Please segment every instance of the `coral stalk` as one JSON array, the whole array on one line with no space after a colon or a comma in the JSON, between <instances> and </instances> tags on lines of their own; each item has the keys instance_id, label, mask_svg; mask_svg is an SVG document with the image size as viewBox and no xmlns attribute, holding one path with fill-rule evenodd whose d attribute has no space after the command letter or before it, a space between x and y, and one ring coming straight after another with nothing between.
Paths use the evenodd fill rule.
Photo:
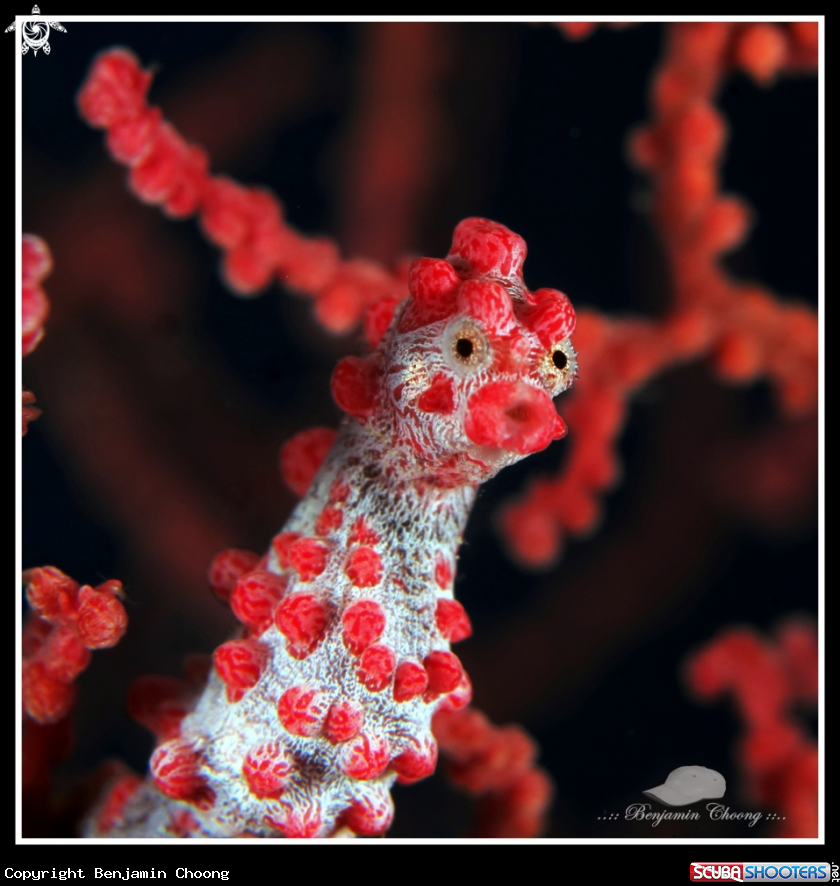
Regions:
<instances>
[{"instance_id":1,"label":"coral stalk","mask_svg":"<svg viewBox=\"0 0 840 886\"><path fill-rule=\"evenodd\" d=\"M153 74L142 70L136 57L124 48L103 52L94 62L78 96L79 111L90 125L107 130L107 145L114 158L130 167L129 186L139 199L158 206L175 219L198 214L206 237L223 250L222 276L231 290L241 296L255 296L275 279L289 289L316 299L316 317L332 332L346 332L356 324L367 306L382 297L405 294L404 281L370 260L341 260L336 244L328 238L306 238L284 221L281 201L264 189L245 187L228 178L210 176L208 155L202 148L188 143L162 115L162 110L145 102Z\"/></svg>"}]
</instances>

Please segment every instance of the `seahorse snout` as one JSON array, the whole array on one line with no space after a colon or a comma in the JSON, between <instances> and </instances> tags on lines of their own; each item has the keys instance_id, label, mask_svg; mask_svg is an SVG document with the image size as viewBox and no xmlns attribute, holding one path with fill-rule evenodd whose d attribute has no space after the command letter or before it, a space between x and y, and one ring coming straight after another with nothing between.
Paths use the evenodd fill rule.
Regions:
<instances>
[{"instance_id":1,"label":"seahorse snout","mask_svg":"<svg viewBox=\"0 0 840 886\"><path fill-rule=\"evenodd\" d=\"M524 456L544 449L554 440L566 435L566 425L557 413L552 400L546 393L522 381L499 381L486 384L469 398L464 432L472 442L481 445L499 447Z\"/></svg>"}]
</instances>

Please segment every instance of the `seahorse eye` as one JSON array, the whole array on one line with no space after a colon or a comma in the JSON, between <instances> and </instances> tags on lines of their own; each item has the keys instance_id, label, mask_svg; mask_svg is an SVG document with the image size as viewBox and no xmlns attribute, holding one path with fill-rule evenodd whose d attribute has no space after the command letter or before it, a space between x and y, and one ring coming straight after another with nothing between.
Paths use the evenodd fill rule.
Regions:
<instances>
[{"instance_id":1,"label":"seahorse eye","mask_svg":"<svg viewBox=\"0 0 840 886\"><path fill-rule=\"evenodd\" d=\"M441 343L441 350L449 367L460 377L471 377L485 367L492 355L492 347L481 327L471 318L459 317L452 321L443 332Z\"/></svg>"},{"instance_id":2,"label":"seahorse eye","mask_svg":"<svg viewBox=\"0 0 840 886\"><path fill-rule=\"evenodd\" d=\"M465 337L457 338L455 345L455 351L458 357L467 360L472 356L474 349L474 345L472 340Z\"/></svg>"},{"instance_id":3,"label":"seahorse eye","mask_svg":"<svg viewBox=\"0 0 840 886\"><path fill-rule=\"evenodd\" d=\"M451 332L450 343L451 352L455 363L465 368L474 369L485 359L487 350L487 342L482 332L473 323L467 322L461 324Z\"/></svg>"},{"instance_id":4,"label":"seahorse eye","mask_svg":"<svg viewBox=\"0 0 840 886\"><path fill-rule=\"evenodd\" d=\"M549 393L554 397L571 384L576 374L576 354L569 340L565 339L551 348L547 353L543 351L538 363L538 371Z\"/></svg>"}]
</instances>

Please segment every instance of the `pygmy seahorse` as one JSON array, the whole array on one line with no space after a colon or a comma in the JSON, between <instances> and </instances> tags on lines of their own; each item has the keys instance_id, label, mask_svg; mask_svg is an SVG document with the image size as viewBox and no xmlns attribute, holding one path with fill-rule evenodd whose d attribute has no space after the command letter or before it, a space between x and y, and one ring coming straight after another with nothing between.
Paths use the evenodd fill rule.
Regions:
<instances>
[{"instance_id":1,"label":"pygmy seahorse","mask_svg":"<svg viewBox=\"0 0 840 886\"><path fill-rule=\"evenodd\" d=\"M408 299L373 307L365 328L373 351L367 358L345 357L335 368L331 383L334 399L347 415L333 445L300 503L261 561L239 578L231 596L232 609L243 624L240 634L217 649L207 686L194 708L152 754L149 779L105 803L109 814L91 819L88 834L118 836L257 836L320 837L348 831L366 836L385 832L394 816L390 787L424 778L436 768L437 748L430 728L433 713L469 704L471 684L449 644L470 634L469 620L452 593L457 553L478 486L506 466L564 436L566 429L551 400L573 382L577 362L570 338L576 318L568 297L555 289L527 290L522 277L525 240L498 223L473 217L458 224L447 260L420 258L410 267Z\"/></svg>"}]
</instances>

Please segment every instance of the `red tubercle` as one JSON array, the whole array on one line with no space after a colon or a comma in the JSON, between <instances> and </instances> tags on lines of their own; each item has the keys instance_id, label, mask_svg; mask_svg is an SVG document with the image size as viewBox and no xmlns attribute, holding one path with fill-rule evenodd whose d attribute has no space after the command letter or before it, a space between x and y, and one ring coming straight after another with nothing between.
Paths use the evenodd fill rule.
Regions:
<instances>
[{"instance_id":1,"label":"red tubercle","mask_svg":"<svg viewBox=\"0 0 840 886\"><path fill-rule=\"evenodd\" d=\"M348 539L348 545L355 545L370 546L378 544L380 540L380 536L370 525L365 515L360 515L355 521Z\"/></svg>"},{"instance_id":2,"label":"red tubercle","mask_svg":"<svg viewBox=\"0 0 840 886\"><path fill-rule=\"evenodd\" d=\"M338 431L324 427L315 427L300 432L285 443L280 452L280 470L284 481L292 492L301 497L305 494L336 438Z\"/></svg>"},{"instance_id":3,"label":"red tubercle","mask_svg":"<svg viewBox=\"0 0 840 886\"><path fill-rule=\"evenodd\" d=\"M322 510L315 522L315 534L319 536L327 536L341 528L343 521L343 512L341 508L331 504L327 504Z\"/></svg>"},{"instance_id":4,"label":"red tubercle","mask_svg":"<svg viewBox=\"0 0 840 886\"><path fill-rule=\"evenodd\" d=\"M312 737L320 733L329 706L329 702L323 693L311 687L303 686L295 686L283 693L278 702L277 710L280 721L287 731L292 734L304 737Z\"/></svg>"},{"instance_id":5,"label":"red tubercle","mask_svg":"<svg viewBox=\"0 0 840 886\"><path fill-rule=\"evenodd\" d=\"M458 293L458 309L481 323L486 333L492 336L507 333L514 321L514 312L510 295L500 283L488 280L466 280L461 286Z\"/></svg>"},{"instance_id":6,"label":"red tubercle","mask_svg":"<svg viewBox=\"0 0 840 886\"><path fill-rule=\"evenodd\" d=\"M430 258L420 258L413 261L409 269L408 288L411 295L418 304L429 310L450 310L455 307L454 298L455 291L460 284L460 278L451 264L445 260Z\"/></svg>"},{"instance_id":7,"label":"red tubercle","mask_svg":"<svg viewBox=\"0 0 840 886\"><path fill-rule=\"evenodd\" d=\"M452 377L439 372L432 380L431 384L417 399L417 409L423 412L431 414L448 415L455 410L455 395Z\"/></svg>"},{"instance_id":8,"label":"red tubercle","mask_svg":"<svg viewBox=\"0 0 840 886\"><path fill-rule=\"evenodd\" d=\"M522 268L527 252L527 246L523 238L499 223L483 218L468 218L461 221L455 229L448 259L458 269L472 276L486 276L508 278L515 277L521 279Z\"/></svg>"},{"instance_id":9,"label":"red tubercle","mask_svg":"<svg viewBox=\"0 0 840 886\"><path fill-rule=\"evenodd\" d=\"M285 803L281 803L281 813L270 816L265 816L264 821L268 826L280 831L288 839L309 839L319 837L324 827L323 813L320 803L316 800L304 800L297 805L291 806Z\"/></svg>"},{"instance_id":10,"label":"red tubercle","mask_svg":"<svg viewBox=\"0 0 840 886\"><path fill-rule=\"evenodd\" d=\"M426 671L419 663L411 661L404 661L395 670L393 696L396 702L405 702L423 694L427 689L429 682L429 677Z\"/></svg>"},{"instance_id":11,"label":"red tubercle","mask_svg":"<svg viewBox=\"0 0 840 886\"><path fill-rule=\"evenodd\" d=\"M357 673L358 678L369 691L374 692L382 691L389 685L396 666L396 658L394 652L389 646L382 644L368 646L360 657Z\"/></svg>"},{"instance_id":12,"label":"red tubercle","mask_svg":"<svg viewBox=\"0 0 840 886\"><path fill-rule=\"evenodd\" d=\"M348 483L339 475L333 482L330 488L329 497L330 504L340 504L346 502L350 494L351 489Z\"/></svg>"},{"instance_id":13,"label":"red tubercle","mask_svg":"<svg viewBox=\"0 0 840 886\"><path fill-rule=\"evenodd\" d=\"M274 611L286 590L288 583L288 577L260 570L245 574L237 581L230 599L232 611L239 621L246 625L258 636L265 632L272 624Z\"/></svg>"},{"instance_id":14,"label":"red tubercle","mask_svg":"<svg viewBox=\"0 0 840 886\"><path fill-rule=\"evenodd\" d=\"M281 795L294 769L294 760L286 749L278 741L268 741L256 745L249 749L242 766L242 774L248 785L250 792L256 797L262 799L276 799Z\"/></svg>"},{"instance_id":15,"label":"red tubercle","mask_svg":"<svg viewBox=\"0 0 840 886\"><path fill-rule=\"evenodd\" d=\"M382 338L390 325L397 307L403 300L404 296L387 296L380 299L369 306L365 312L363 319L363 328L365 337L371 350L377 348Z\"/></svg>"},{"instance_id":16,"label":"red tubercle","mask_svg":"<svg viewBox=\"0 0 840 886\"><path fill-rule=\"evenodd\" d=\"M318 539L303 537L292 542L288 549L288 565L297 572L301 580L305 582L312 581L324 571L327 565L329 554L329 547Z\"/></svg>"},{"instance_id":17,"label":"red tubercle","mask_svg":"<svg viewBox=\"0 0 840 886\"><path fill-rule=\"evenodd\" d=\"M398 322L398 331L402 334L448 317L454 314L457 309L456 293L460 280L454 268L447 261L429 258L420 258L413 262L409 271L409 291L412 297L403 309Z\"/></svg>"},{"instance_id":18,"label":"red tubercle","mask_svg":"<svg viewBox=\"0 0 840 886\"><path fill-rule=\"evenodd\" d=\"M208 572L208 583L215 594L224 602L228 602L238 579L245 574L257 568L261 556L251 551L232 548L220 552L211 562Z\"/></svg>"},{"instance_id":19,"label":"red tubercle","mask_svg":"<svg viewBox=\"0 0 840 886\"><path fill-rule=\"evenodd\" d=\"M202 757L191 741L179 737L165 742L157 747L152 755L150 763L150 772L158 789L167 797L194 805L201 809L210 809L215 801L215 794L201 771Z\"/></svg>"},{"instance_id":20,"label":"red tubercle","mask_svg":"<svg viewBox=\"0 0 840 886\"><path fill-rule=\"evenodd\" d=\"M345 611L342 617L343 632L342 637L345 646L352 655L358 656L369 646L380 638L385 628L385 615L381 607L375 600L363 599L352 604Z\"/></svg>"},{"instance_id":21,"label":"red tubercle","mask_svg":"<svg viewBox=\"0 0 840 886\"><path fill-rule=\"evenodd\" d=\"M365 715L363 707L357 703L348 699L336 703L331 706L327 714L323 729L323 735L329 741L334 744L345 742L358 735L364 723Z\"/></svg>"},{"instance_id":22,"label":"red tubercle","mask_svg":"<svg viewBox=\"0 0 840 886\"><path fill-rule=\"evenodd\" d=\"M331 377L331 390L334 401L344 411L363 422L374 414L376 403L379 393L380 370L376 357L364 358L349 356L341 359L336 366Z\"/></svg>"},{"instance_id":23,"label":"red tubercle","mask_svg":"<svg viewBox=\"0 0 840 886\"><path fill-rule=\"evenodd\" d=\"M428 687L424 695L426 701L434 700L441 695L455 690L461 682L464 671L459 659L451 652L444 650L435 650L425 657L423 664L429 679Z\"/></svg>"},{"instance_id":24,"label":"red tubercle","mask_svg":"<svg viewBox=\"0 0 840 886\"><path fill-rule=\"evenodd\" d=\"M435 566L434 570L435 580L439 588L443 590L447 590L452 587L453 575L453 569L449 558L442 552L437 552L435 560Z\"/></svg>"},{"instance_id":25,"label":"red tubercle","mask_svg":"<svg viewBox=\"0 0 840 886\"><path fill-rule=\"evenodd\" d=\"M411 737L409 746L391 760L391 766L398 775L397 780L400 784L410 784L425 778L434 773L438 758L438 749L437 742L430 736L426 735L419 741Z\"/></svg>"},{"instance_id":26,"label":"red tubercle","mask_svg":"<svg viewBox=\"0 0 840 886\"><path fill-rule=\"evenodd\" d=\"M323 600L315 594L304 592L296 592L285 598L276 609L274 620L276 627L287 639L287 650L293 658L301 660L311 654L323 638L328 620L328 612Z\"/></svg>"},{"instance_id":27,"label":"red tubercle","mask_svg":"<svg viewBox=\"0 0 840 886\"><path fill-rule=\"evenodd\" d=\"M543 289L538 291L542 298L535 306L521 306L518 312L524 325L538 337L542 345L548 350L572 334L575 328L576 318L575 312L568 297L560 291Z\"/></svg>"},{"instance_id":28,"label":"red tubercle","mask_svg":"<svg viewBox=\"0 0 840 886\"><path fill-rule=\"evenodd\" d=\"M213 658L215 670L225 685L227 700L232 703L239 701L249 689L253 688L259 681L270 654L269 647L252 638L240 640L231 640L221 645L215 650Z\"/></svg>"},{"instance_id":29,"label":"red tubercle","mask_svg":"<svg viewBox=\"0 0 840 886\"><path fill-rule=\"evenodd\" d=\"M390 745L386 736L362 731L354 740L343 747L340 759L341 770L348 776L360 780L367 780L377 777L387 768L390 760Z\"/></svg>"},{"instance_id":30,"label":"red tubercle","mask_svg":"<svg viewBox=\"0 0 840 886\"><path fill-rule=\"evenodd\" d=\"M383 567L380 555L372 547L362 546L354 549L348 558L345 568L345 573L356 588L370 588L379 584L381 580Z\"/></svg>"},{"instance_id":31,"label":"red tubercle","mask_svg":"<svg viewBox=\"0 0 840 886\"><path fill-rule=\"evenodd\" d=\"M292 544L301 537L300 533L288 531L280 533L273 538L271 544L272 549L277 557L280 568L285 569L289 568L290 564L289 555Z\"/></svg>"},{"instance_id":32,"label":"red tubercle","mask_svg":"<svg viewBox=\"0 0 840 886\"><path fill-rule=\"evenodd\" d=\"M385 833L393 821L394 811L393 801L388 791L382 791L374 794L366 793L360 798L354 801L341 815L341 822L356 834L360 836L377 836Z\"/></svg>"},{"instance_id":33,"label":"red tubercle","mask_svg":"<svg viewBox=\"0 0 840 886\"><path fill-rule=\"evenodd\" d=\"M472 627L468 616L462 605L457 600L446 598L440 598L437 602L435 616L436 624L441 634L452 643L468 638L472 633Z\"/></svg>"}]
</instances>

